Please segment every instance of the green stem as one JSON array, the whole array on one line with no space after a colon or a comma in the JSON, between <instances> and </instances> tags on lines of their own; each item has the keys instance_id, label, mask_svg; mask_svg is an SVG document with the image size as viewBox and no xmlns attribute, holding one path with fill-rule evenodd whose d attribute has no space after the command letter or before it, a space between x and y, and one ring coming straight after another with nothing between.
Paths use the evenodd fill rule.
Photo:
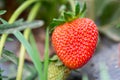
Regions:
<instances>
[{"instance_id":1,"label":"green stem","mask_svg":"<svg viewBox=\"0 0 120 80\"><path fill-rule=\"evenodd\" d=\"M45 45L45 49L44 62L44 80L47 80L48 67L49 59L49 27L47 27L46 32L46 36Z\"/></svg>"},{"instance_id":2,"label":"green stem","mask_svg":"<svg viewBox=\"0 0 120 80\"><path fill-rule=\"evenodd\" d=\"M35 66L36 70L37 70L39 75L40 75L40 80L43 80L43 78L42 74L40 74L40 66L41 68L40 63L40 59L38 55L39 54L34 54L34 52L32 48L28 42L24 37L21 32L17 31L13 32L13 33L19 41L23 44L26 49L26 50L31 58L33 62L33 63Z\"/></svg>"},{"instance_id":3,"label":"green stem","mask_svg":"<svg viewBox=\"0 0 120 80\"><path fill-rule=\"evenodd\" d=\"M34 2L38 1L36 0L28 0L24 2L14 13L11 17L9 21L9 23L13 23L22 12L27 8Z\"/></svg>"},{"instance_id":4,"label":"green stem","mask_svg":"<svg viewBox=\"0 0 120 80\"><path fill-rule=\"evenodd\" d=\"M28 0L22 4L13 14L8 22L11 23L13 23L24 10L30 5L34 2L38 0L29 0L28 2ZM0 45L0 56L1 58L3 48L7 37L9 35L5 33L1 36Z\"/></svg>"},{"instance_id":5,"label":"green stem","mask_svg":"<svg viewBox=\"0 0 120 80\"><path fill-rule=\"evenodd\" d=\"M5 33L3 34L2 34L0 42L0 58L2 56L2 52L6 39L8 35Z\"/></svg>"},{"instance_id":6,"label":"green stem","mask_svg":"<svg viewBox=\"0 0 120 80\"><path fill-rule=\"evenodd\" d=\"M18 69L17 73L18 71L17 75L16 80L21 80L22 78L23 69L24 63L25 53L25 49L23 45L21 45L20 51L20 55L19 62ZM40 1L38 4L37 2L30 12L28 16L27 22L28 20L29 22L33 20L35 19L33 18L35 18L40 6ZM31 33L31 29L29 28L28 28L26 30L25 28L24 35L25 38L28 42L30 31ZM41 75L42 73L39 74ZM39 71L41 72L43 71Z\"/></svg>"},{"instance_id":7,"label":"green stem","mask_svg":"<svg viewBox=\"0 0 120 80\"><path fill-rule=\"evenodd\" d=\"M83 73L82 80L89 80L87 74L85 73Z\"/></svg>"},{"instance_id":8,"label":"green stem","mask_svg":"<svg viewBox=\"0 0 120 80\"><path fill-rule=\"evenodd\" d=\"M107 66L104 62L99 62L99 66L100 74L100 79L103 80L110 80L112 78L110 78Z\"/></svg>"}]
</instances>

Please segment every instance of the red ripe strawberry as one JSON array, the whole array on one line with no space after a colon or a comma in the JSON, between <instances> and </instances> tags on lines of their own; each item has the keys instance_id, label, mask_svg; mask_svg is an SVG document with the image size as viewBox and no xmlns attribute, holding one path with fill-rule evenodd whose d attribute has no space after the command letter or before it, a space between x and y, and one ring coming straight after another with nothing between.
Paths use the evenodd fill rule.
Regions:
<instances>
[{"instance_id":1,"label":"red ripe strawberry","mask_svg":"<svg viewBox=\"0 0 120 80\"><path fill-rule=\"evenodd\" d=\"M56 52L56 53L60 59L64 64L66 66L70 68L71 69L76 69L81 67L89 61L93 54L96 47L96 46L98 39L98 30L95 24L91 19L85 18L78 18L70 22L67 22L63 24L56 27L52 35L52 40L53 46Z\"/></svg>"}]
</instances>

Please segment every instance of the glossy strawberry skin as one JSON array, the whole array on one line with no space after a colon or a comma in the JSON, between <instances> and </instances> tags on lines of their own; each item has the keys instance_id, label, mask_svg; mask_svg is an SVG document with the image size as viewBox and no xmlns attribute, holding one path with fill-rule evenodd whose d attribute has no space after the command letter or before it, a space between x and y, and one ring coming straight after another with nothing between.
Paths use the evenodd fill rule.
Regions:
<instances>
[{"instance_id":1,"label":"glossy strawberry skin","mask_svg":"<svg viewBox=\"0 0 120 80\"><path fill-rule=\"evenodd\" d=\"M56 52L56 53L65 66L69 67L71 69L76 69L81 67L89 61L93 54L95 50L98 39L98 30L95 24L91 19L85 18L79 18L77 19L76 19L70 22L67 22L61 25L57 26L53 32L52 37L52 43L54 48Z\"/></svg>"}]
</instances>

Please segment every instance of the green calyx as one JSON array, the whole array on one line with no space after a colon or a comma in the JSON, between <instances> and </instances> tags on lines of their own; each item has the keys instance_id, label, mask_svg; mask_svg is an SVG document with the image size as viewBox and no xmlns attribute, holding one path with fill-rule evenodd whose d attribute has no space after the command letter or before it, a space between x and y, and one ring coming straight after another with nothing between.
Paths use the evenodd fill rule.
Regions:
<instances>
[{"instance_id":1,"label":"green calyx","mask_svg":"<svg viewBox=\"0 0 120 80\"><path fill-rule=\"evenodd\" d=\"M54 56L50 58L50 62L55 62L55 65L58 66L63 66L63 64L59 59L57 55L54 55Z\"/></svg>"},{"instance_id":2,"label":"green calyx","mask_svg":"<svg viewBox=\"0 0 120 80\"><path fill-rule=\"evenodd\" d=\"M54 26L57 26L66 22L69 22L80 17L84 17L85 16L86 8L86 3L85 2L81 5L78 3L76 3L75 10L73 11L63 11L58 19L53 19L52 24L51 22L50 27L52 27L52 29L56 27Z\"/></svg>"}]
</instances>

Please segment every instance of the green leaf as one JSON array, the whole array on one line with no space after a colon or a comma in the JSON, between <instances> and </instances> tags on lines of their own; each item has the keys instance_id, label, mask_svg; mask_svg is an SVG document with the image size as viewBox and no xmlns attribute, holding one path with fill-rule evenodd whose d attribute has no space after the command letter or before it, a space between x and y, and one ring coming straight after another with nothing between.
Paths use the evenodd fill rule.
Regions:
<instances>
[{"instance_id":1,"label":"green leaf","mask_svg":"<svg viewBox=\"0 0 120 80\"><path fill-rule=\"evenodd\" d=\"M83 15L85 13L86 9L86 3L84 2L81 8L80 15Z\"/></svg>"},{"instance_id":2,"label":"green leaf","mask_svg":"<svg viewBox=\"0 0 120 80\"><path fill-rule=\"evenodd\" d=\"M64 12L64 17L65 21L69 21L73 20L74 16L75 15L71 12Z\"/></svg>"},{"instance_id":3,"label":"green leaf","mask_svg":"<svg viewBox=\"0 0 120 80\"><path fill-rule=\"evenodd\" d=\"M31 31L30 38L30 43L33 50L35 54L40 54L40 53L37 48L37 44L36 43L33 35ZM30 67L31 69L29 70L33 70L30 72L32 72L30 76L29 77L28 76L26 80L32 80L35 76L36 74L37 76L36 71L34 68L35 67ZM42 66L42 62L41 60L40 65ZM41 70L42 70L42 67L41 68L40 66ZM34 74L34 75L33 76L33 74Z\"/></svg>"},{"instance_id":4,"label":"green leaf","mask_svg":"<svg viewBox=\"0 0 120 80\"><path fill-rule=\"evenodd\" d=\"M63 66L63 62L62 61L58 59L58 61L54 64L57 66Z\"/></svg>"},{"instance_id":5,"label":"green leaf","mask_svg":"<svg viewBox=\"0 0 120 80\"><path fill-rule=\"evenodd\" d=\"M102 26L106 24L111 23L111 22L116 20L120 18L119 14L120 12L120 2L115 0L116 1L112 0L110 2L109 0L103 8L100 14L96 16L100 16L98 17L100 25ZM116 12L118 12L117 14L116 16Z\"/></svg>"},{"instance_id":6,"label":"green leaf","mask_svg":"<svg viewBox=\"0 0 120 80\"><path fill-rule=\"evenodd\" d=\"M0 21L4 24L8 24L9 23L5 20L1 18L0 17Z\"/></svg>"},{"instance_id":7,"label":"green leaf","mask_svg":"<svg viewBox=\"0 0 120 80\"><path fill-rule=\"evenodd\" d=\"M43 78L43 73L41 63L39 56L39 54L34 53L34 51L28 42L21 33L22 32L17 31L13 33L19 41L23 44L26 49L26 50L28 53L33 62L33 63L35 66L36 70L37 70L39 75L40 75L41 80L45 80Z\"/></svg>"},{"instance_id":8,"label":"green leaf","mask_svg":"<svg viewBox=\"0 0 120 80\"><path fill-rule=\"evenodd\" d=\"M40 54L39 50L38 50L36 42L33 34L32 33L31 31L30 38L30 43L32 48L34 52L34 53L39 54ZM41 65L42 65L42 64L41 63Z\"/></svg>"},{"instance_id":9,"label":"green leaf","mask_svg":"<svg viewBox=\"0 0 120 80\"><path fill-rule=\"evenodd\" d=\"M35 28L39 27L43 25L43 23L44 22L40 21L26 22L21 22L21 20L19 21L14 22L16 23L10 24L1 24L0 27L0 34L5 33L9 33L7 34L12 33L15 31L19 31L24 30L24 29L29 27L30 28Z\"/></svg>"},{"instance_id":10,"label":"green leaf","mask_svg":"<svg viewBox=\"0 0 120 80\"><path fill-rule=\"evenodd\" d=\"M80 13L80 4L78 3L76 3L75 10L75 16L78 16Z\"/></svg>"},{"instance_id":11,"label":"green leaf","mask_svg":"<svg viewBox=\"0 0 120 80\"><path fill-rule=\"evenodd\" d=\"M26 65L28 66L24 68L23 76L23 80L34 80L34 78L38 76L37 73L37 72L34 66L29 64L28 62L28 64L24 64L25 67ZM27 74L27 75L26 76L26 74Z\"/></svg>"},{"instance_id":12,"label":"green leaf","mask_svg":"<svg viewBox=\"0 0 120 80\"><path fill-rule=\"evenodd\" d=\"M12 24L12 26L16 26L18 24L22 24L23 23L23 19L20 19L16 21ZM1 18L0 17L0 21L5 25L10 24L7 22L7 21ZM1 23L1 25L2 25L2 24ZM5 27L6 27L7 26L5 26ZM10 27L11 27L11 26L10 25Z\"/></svg>"},{"instance_id":13,"label":"green leaf","mask_svg":"<svg viewBox=\"0 0 120 80\"><path fill-rule=\"evenodd\" d=\"M56 19L54 18L50 25L50 27L54 27L61 24L65 22L65 20L63 19Z\"/></svg>"},{"instance_id":14,"label":"green leaf","mask_svg":"<svg viewBox=\"0 0 120 80\"><path fill-rule=\"evenodd\" d=\"M3 49L2 59L6 59L17 65L18 65L18 60L19 60L14 53L13 53L9 51L4 49L4 51ZM28 64L24 64L24 70L30 74L25 76L26 78L30 77L29 78L33 78L35 76L32 74L36 74L37 73L34 67ZM27 79L29 80L31 79Z\"/></svg>"},{"instance_id":15,"label":"green leaf","mask_svg":"<svg viewBox=\"0 0 120 80\"><path fill-rule=\"evenodd\" d=\"M64 23L65 21L65 20L61 18L59 19L55 19L55 17L51 23L50 22L49 29L50 27L49 32L51 33L54 29L55 27L59 25Z\"/></svg>"},{"instance_id":16,"label":"green leaf","mask_svg":"<svg viewBox=\"0 0 120 80\"><path fill-rule=\"evenodd\" d=\"M112 40L117 41L115 42L119 42L120 40L120 28L116 27L115 23L114 25L108 25L99 27L99 31L108 37Z\"/></svg>"},{"instance_id":17,"label":"green leaf","mask_svg":"<svg viewBox=\"0 0 120 80\"><path fill-rule=\"evenodd\" d=\"M4 10L0 10L0 15L2 15L6 13L8 11Z\"/></svg>"},{"instance_id":18,"label":"green leaf","mask_svg":"<svg viewBox=\"0 0 120 80\"><path fill-rule=\"evenodd\" d=\"M58 60L58 56L56 55L55 55L49 59L51 60L49 61L57 61Z\"/></svg>"},{"instance_id":19,"label":"green leaf","mask_svg":"<svg viewBox=\"0 0 120 80\"><path fill-rule=\"evenodd\" d=\"M19 24L24 22L24 19L20 19L16 21L15 20L14 24Z\"/></svg>"},{"instance_id":20,"label":"green leaf","mask_svg":"<svg viewBox=\"0 0 120 80\"><path fill-rule=\"evenodd\" d=\"M15 54L7 50L3 49L3 52L2 57L11 61L16 64L18 63L18 59L15 55Z\"/></svg>"},{"instance_id":21,"label":"green leaf","mask_svg":"<svg viewBox=\"0 0 120 80\"><path fill-rule=\"evenodd\" d=\"M23 23L23 19L20 19L14 22L14 24L17 24L15 25L22 23ZM4 24L9 24L7 21L1 18L0 17L0 21Z\"/></svg>"}]
</instances>

